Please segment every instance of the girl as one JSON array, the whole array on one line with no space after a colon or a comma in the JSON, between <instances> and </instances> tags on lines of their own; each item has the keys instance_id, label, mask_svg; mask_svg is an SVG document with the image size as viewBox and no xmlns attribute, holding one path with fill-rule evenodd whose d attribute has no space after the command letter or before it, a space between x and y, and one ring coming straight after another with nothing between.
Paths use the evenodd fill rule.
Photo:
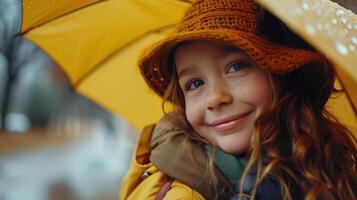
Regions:
<instances>
[{"instance_id":1,"label":"girl","mask_svg":"<svg viewBox=\"0 0 357 200\"><path fill-rule=\"evenodd\" d=\"M169 114L157 124L154 130L144 131L136 153L135 167L145 169L143 180L131 182L127 178L122 187L122 198L135 199L139 193L145 197L173 199L305 199L357 199L356 138L325 109L326 102L334 90L333 86L335 74L331 64L324 58L287 29L275 18L265 12L252 0L197 0L186 13L175 34L157 44L142 56L139 63L142 74L150 87L166 101L170 101L175 107L174 112ZM133 176L135 170L131 169L128 177Z\"/></svg>"}]
</instances>

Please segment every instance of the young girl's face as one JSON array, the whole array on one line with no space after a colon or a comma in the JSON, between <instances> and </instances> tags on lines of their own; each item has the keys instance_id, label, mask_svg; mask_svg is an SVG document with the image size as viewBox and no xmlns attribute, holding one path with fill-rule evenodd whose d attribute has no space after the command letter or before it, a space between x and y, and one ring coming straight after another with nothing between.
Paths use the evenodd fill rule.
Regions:
<instances>
[{"instance_id":1,"label":"young girl's face","mask_svg":"<svg viewBox=\"0 0 357 200\"><path fill-rule=\"evenodd\" d=\"M267 103L269 95L269 83L267 75L260 67L251 60L248 55L238 49L217 43L206 41L193 41L179 46L175 53L175 61L180 87L184 93L187 119L196 132L212 144L218 146L223 150L229 153L236 154L241 154L245 152L249 146L255 120L262 112Z\"/></svg>"}]
</instances>

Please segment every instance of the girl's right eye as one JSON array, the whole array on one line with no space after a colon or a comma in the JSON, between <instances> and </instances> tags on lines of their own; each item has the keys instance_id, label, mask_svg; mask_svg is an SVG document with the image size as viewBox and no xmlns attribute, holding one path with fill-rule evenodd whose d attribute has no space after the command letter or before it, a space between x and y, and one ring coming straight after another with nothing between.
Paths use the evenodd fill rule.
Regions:
<instances>
[{"instance_id":1,"label":"girl's right eye","mask_svg":"<svg viewBox=\"0 0 357 200\"><path fill-rule=\"evenodd\" d=\"M194 80L189 82L185 85L187 86L184 88L188 91L194 90L203 85L205 83L201 80Z\"/></svg>"}]
</instances>

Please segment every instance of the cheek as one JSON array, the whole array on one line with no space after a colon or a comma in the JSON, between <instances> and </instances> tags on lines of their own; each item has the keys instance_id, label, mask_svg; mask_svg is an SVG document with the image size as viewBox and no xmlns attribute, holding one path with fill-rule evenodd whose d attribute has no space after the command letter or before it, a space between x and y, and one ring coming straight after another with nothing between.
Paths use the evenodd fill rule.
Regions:
<instances>
[{"instance_id":1,"label":"cheek","mask_svg":"<svg viewBox=\"0 0 357 200\"><path fill-rule=\"evenodd\" d=\"M268 80L262 79L258 82L255 82L255 83L251 89L250 87L250 91L252 92L251 96L252 94L253 99L252 99L257 106L261 107L265 107L268 101L269 97L269 84Z\"/></svg>"},{"instance_id":2,"label":"cheek","mask_svg":"<svg viewBox=\"0 0 357 200\"><path fill-rule=\"evenodd\" d=\"M199 129L199 126L203 125L204 121L204 109L202 109L202 105L199 104L200 101L190 98L186 100L186 116L188 121L195 130Z\"/></svg>"},{"instance_id":3,"label":"cheek","mask_svg":"<svg viewBox=\"0 0 357 200\"><path fill-rule=\"evenodd\" d=\"M254 75L247 85L246 89L247 99L249 99L249 103L250 102L256 106L261 109L265 107L269 99L269 82L268 77L264 72L260 72Z\"/></svg>"},{"instance_id":4,"label":"cheek","mask_svg":"<svg viewBox=\"0 0 357 200\"><path fill-rule=\"evenodd\" d=\"M265 73L264 75L262 75L260 83L257 87L258 87L259 94L257 94L258 98L256 99L258 100L261 107L265 107L267 104L269 100L270 96L270 85L268 77Z\"/></svg>"}]
</instances>

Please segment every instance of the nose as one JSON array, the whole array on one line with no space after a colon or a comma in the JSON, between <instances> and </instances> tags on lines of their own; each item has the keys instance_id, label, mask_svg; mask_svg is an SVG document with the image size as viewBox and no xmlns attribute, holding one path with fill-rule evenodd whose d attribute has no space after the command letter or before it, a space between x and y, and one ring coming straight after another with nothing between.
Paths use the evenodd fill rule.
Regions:
<instances>
[{"instance_id":1,"label":"nose","mask_svg":"<svg viewBox=\"0 0 357 200\"><path fill-rule=\"evenodd\" d=\"M233 102L233 97L228 88L223 84L216 84L210 88L208 92L207 101L207 109L209 110L213 110L218 107L223 105L227 105Z\"/></svg>"}]
</instances>

